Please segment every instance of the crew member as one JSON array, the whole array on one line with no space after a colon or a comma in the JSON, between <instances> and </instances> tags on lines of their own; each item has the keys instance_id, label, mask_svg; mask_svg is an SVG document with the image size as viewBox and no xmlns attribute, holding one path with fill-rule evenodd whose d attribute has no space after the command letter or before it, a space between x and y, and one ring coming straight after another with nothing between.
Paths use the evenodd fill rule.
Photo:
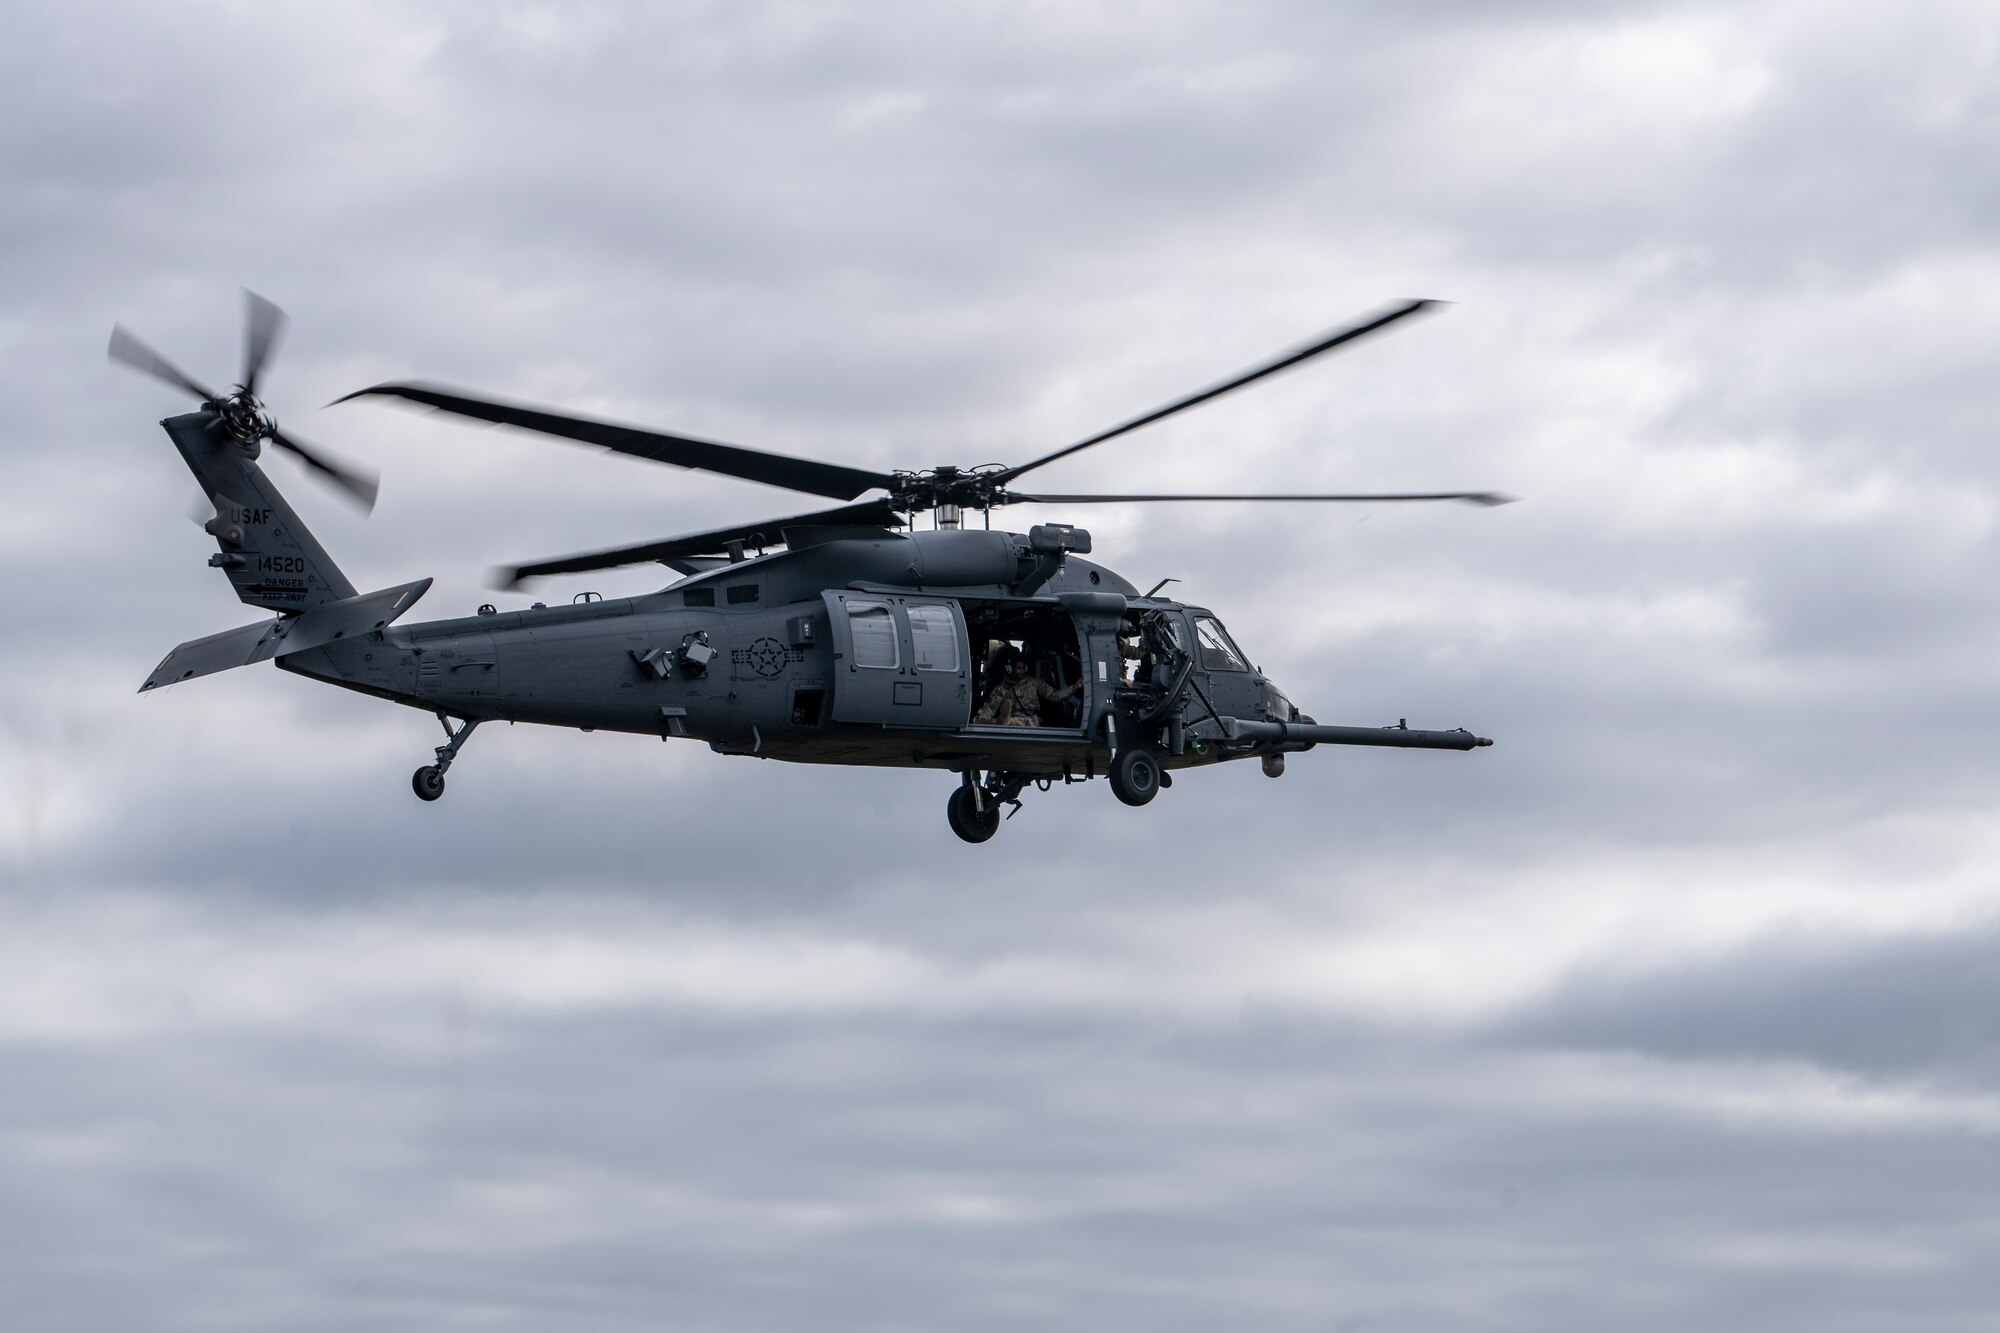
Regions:
<instances>
[{"instance_id":1,"label":"crew member","mask_svg":"<svg viewBox=\"0 0 2000 1333\"><path fill-rule=\"evenodd\" d=\"M1117 634L1117 647L1121 662L1121 683L1129 685L1134 683L1137 663L1143 662L1146 654L1141 642L1141 634L1138 615L1129 613L1123 620Z\"/></svg>"},{"instance_id":2,"label":"crew member","mask_svg":"<svg viewBox=\"0 0 2000 1333\"><path fill-rule=\"evenodd\" d=\"M1004 674L974 718L976 724L1033 727L1042 725L1040 711L1044 703L1062 701L1076 694L1081 687L1081 680L1059 690L1029 672L1029 664L1023 653L1009 645L995 658L995 667Z\"/></svg>"}]
</instances>

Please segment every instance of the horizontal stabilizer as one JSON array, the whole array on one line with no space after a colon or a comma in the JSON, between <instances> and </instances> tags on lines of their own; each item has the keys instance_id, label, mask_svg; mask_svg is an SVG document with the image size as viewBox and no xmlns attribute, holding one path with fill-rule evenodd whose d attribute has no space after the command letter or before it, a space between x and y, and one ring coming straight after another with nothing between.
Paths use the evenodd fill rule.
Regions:
<instances>
[{"instance_id":1,"label":"horizontal stabilizer","mask_svg":"<svg viewBox=\"0 0 2000 1333\"><path fill-rule=\"evenodd\" d=\"M284 621L280 619L246 626L180 644L167 655L139 689L144 692L160 686L268 659L275 652L270 640L275 639Z\"/></svg>"},{"instance_id":2,"label":"horizontal stabilizer","mask_svg":"<svg viewBox=\"0 0 2000 1333\"><path fill-rule=\"evenodd\" d=\"M169 653L140 688L140 692L185 680L321 646L349 636L380 630L399 617L427 591L433 581L428 578L377 592L326 603L298 615L245 626L181 644Z\"/></svg>"}]
</instances>

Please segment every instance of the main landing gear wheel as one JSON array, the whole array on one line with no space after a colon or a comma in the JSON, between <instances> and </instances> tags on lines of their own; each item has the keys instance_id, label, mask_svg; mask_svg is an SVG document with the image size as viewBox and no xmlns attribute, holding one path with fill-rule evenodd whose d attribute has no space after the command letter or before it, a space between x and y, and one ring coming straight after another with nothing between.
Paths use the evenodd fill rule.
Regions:
<instances>
[{"instance_id":1,"label":"main landing gear wheel","mask_svg":"<svg viewBox=\"0 0 2000 1333\"><path fill-rule=\"evenodd\" d=\"M412 789L418 797L427 802L434 802L442 796L445 786L445 775L466 739L480 723L480 719L468 719L454 731L449 715L441 711L436 714L448 737L446 744L436 748L437 763L420 768L412 775Z\"/></svg>"},{"instance_id":2,"label":"main landing gear wheel","mask_svg":"<svg viewBox=\"0 0 2000 1333\"><path fill-rule=\"evenodd\" d=\"M991 838L998 829L1001 818L999 803L988 794L984 811L979 810L975 804L973 787L962 785L953 791L947 806L948 821L953 832L967 843L981 843Z\"/></svg>"},{"instance_id":3,"label":"main landing gear wheel","mask_svg":"<svg viewBox=\"0 0 2000 1333\"><path fill-rule=\"evenodd\" d=\"M1164 774L1153 751L1140 747L1122 750L1114 759L1109 774L1111 786L1119 800L1130 806L1141 806L1152 800L1163 784Z\"/></svg>"}]
</instances>

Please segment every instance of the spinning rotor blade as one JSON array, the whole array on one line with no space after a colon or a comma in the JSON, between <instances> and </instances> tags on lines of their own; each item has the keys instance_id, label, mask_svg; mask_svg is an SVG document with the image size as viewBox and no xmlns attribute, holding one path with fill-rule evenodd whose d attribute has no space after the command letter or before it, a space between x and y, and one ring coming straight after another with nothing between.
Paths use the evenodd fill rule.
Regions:
<instances>
[{"instance_id":1,"label":"spinning rotor blade","mask_svg":"<svg viewBox=\"0 0 2000 1333\"><path fill-rule=\"evenodd\" d=\"M1309 502L1404 502L1460 501L1488 507L1512 503L1515 497L1493 492L1297 494L1026 494L1009 492L1009 503L1083 504L1095 503L1221 501L1226 502L1260 501Z\"/></svg>"},{"instance_id":2,"label":"spinning rotor blade","mask_svg":"<svg viewBox=\"0 0 2000 1333\"><path fill-rule=\"evenodd\" d=\"M593 420L456 394L422 384L387 383L360 390L337 401L369 395L393 396L458 415L572 439L682 468L707 471L837 499L850 500L871 488L894 489L897 480L892 475Z\"/></svg>"},{"instance_id":3,"label":"spinning rotor blade","mask_svg":"<svg viewBox=\"0 0 2000 1333\"><path fill-rule=\"evenodd\" d=\"M1436 301L1419 298L1324 336L1308 345L1281 355L1226 381L1180 399L1106 431L999 474L1003 483L1065 456L1100 443L1231 392L1375 332L1406 317L1438 305Z\"/></svg>"},{"instance_id":4,"label":"spinning rotor blade","mask_svg":"<svg viewBox=\"0 0 2000 1333\"><path fill-rule=\"evenodd\" d=\"M273 444L294 454L310 469L315 471L357 503L364 513L372 512L379 489L379 478L374 474L334 460L332 456L311 448L273 428L269 438Z\"/></svg>"},{"instance_id":5,"label":"spinning rotor blade","mask_svg":"<svg viewBox=\"0 0 2000 1333\"><path fill-rule=\"evenodd\" d=\"M815 526L902 527L902 520L887 498L827 510L669 538L652 542L585 553L496 570L500 588L512 588L524 579L554 574L589 571L723 552L731 542L759 545L779 545L784 529Z\"/></svg>"},{"instance_id":6,"label":"spinning rotor blade","mask_svg":"<svg viewBox=\"0 0 2000 1333\"><path fill-rule=\"evenodd\" d=\"M120 325L114 325L107 352L110 358L193 394L204 403L216 401L217 395L188 376Z\"/></svg>"},{"instance_id":7,"label":"spinning rotor blade","mask_svg":"<svg viewBox=\"0 0 2000 1333\"><path fill-rule=\"evenodd\" d=\"M256 395L258 379L276 341L283 330L287 317L274 303L245 288L246 308L244 377L241 386L252 398Z\"/></svg>"},{"instance_id":8,"label":"spinning rotor blade","mask_svg":"<svg viewBox=\"0 0 2000 1333\"><path fill-rule=\"evenodd\" d=\"M291 453L359 504L364 513L372 510L380 485L376 475L349 465L280 432L255 397L258 380L287 321L283 311L267 299L246 289L245 357L242 383L228 397L219 396L187 375L120 325L114 326L108 348L109 357L194 394L208 410L217 415L235 439L251 446L260 437Z\"/></svg>"}]
</instances>

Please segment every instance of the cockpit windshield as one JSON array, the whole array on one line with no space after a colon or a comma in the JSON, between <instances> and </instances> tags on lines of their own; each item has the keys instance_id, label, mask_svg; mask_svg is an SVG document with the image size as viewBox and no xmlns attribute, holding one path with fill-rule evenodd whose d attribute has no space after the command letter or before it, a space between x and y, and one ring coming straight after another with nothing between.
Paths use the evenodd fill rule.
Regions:
<instances>
[{"instance_id":1,"label":"cockpit windshield","mask_svg":"<svg viewBox=\"0 0 2000 1333\"><path fill-rule=\"evenodd\" d=\"M1196 636L1199 642L1201 661L1204 668L1212 670L1249 670L1248 663L1218 620L1211 616L1195 617Z\"/></svg>"}]
</instances>

